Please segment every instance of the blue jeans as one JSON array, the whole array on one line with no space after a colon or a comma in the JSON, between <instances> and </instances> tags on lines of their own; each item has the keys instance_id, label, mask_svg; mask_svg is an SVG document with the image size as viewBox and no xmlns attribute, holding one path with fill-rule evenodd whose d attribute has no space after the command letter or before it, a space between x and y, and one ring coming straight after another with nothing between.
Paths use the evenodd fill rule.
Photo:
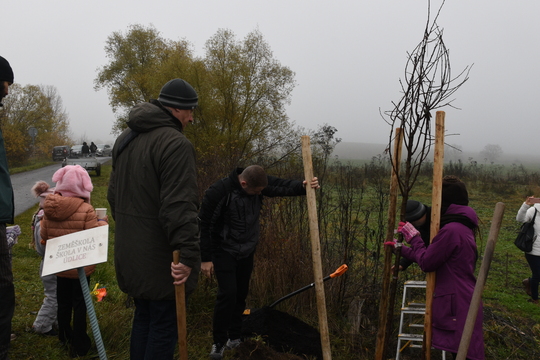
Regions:
<instances>
[{"instance_id":1,"label":"blue jeans","mask_svg":"<svg viewBox=\"0 0 540 360\"><path fill-rule=\"evenodd\" d=\"M539 296L538 292L538 288L540 281L540 256L531 255L529 254L525 254L526 259L532 272L532 277L528 280L530 281L531 295L532 299L538 300Z\"/></svg>"},{"instance_id":2,"label":"blue jeans","mask_svg":"<svg viewBox=\"0 0 540 360\"><path fill-rule=\"evenodd\" d=\"M162 300L158 301L139 299L133 299L136 307L134 315L131 335L130 356L130 360L152 360L156 359L173 360L175 348L178 340L178 334L176 312L176 304L174 300Z\"/></svg>"}]
</instances>

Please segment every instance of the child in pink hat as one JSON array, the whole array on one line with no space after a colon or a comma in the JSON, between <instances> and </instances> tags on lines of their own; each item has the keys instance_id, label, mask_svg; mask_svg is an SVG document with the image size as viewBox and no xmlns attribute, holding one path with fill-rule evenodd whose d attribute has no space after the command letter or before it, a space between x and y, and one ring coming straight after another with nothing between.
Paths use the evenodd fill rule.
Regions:
<instances>
[{"instance_id":1,"label":"child in pink hat","mask_svg":"<svg viewBox=\"0 0 540 360\"><path fill-rule=\"evenodd\" d=\"M45 241L57 237L107 224L107 219L98 219L94 210L90 203L90 194L93 189L92 183L87 171L79 165L68 165L55 172L52 179L56 184L54 193L46 197L44 205L44 216L41 223L41 238ZM73 357L86 355L90 349L91 341L87 333L86 308L77 270L73 269L56 274L57 278L58 327L60 341L70 347L70 355ZM84 267L88 283L95 269L95 265ZM73 317L73 324L70 323Z\"/></svg>"}]
</instances>

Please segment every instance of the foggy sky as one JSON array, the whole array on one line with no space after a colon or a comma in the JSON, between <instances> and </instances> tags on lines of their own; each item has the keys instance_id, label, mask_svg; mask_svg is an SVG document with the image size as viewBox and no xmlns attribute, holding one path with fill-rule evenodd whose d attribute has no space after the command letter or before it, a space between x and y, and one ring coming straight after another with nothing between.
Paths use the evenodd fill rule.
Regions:
<instances>
[{"instance_id":1,"label":"foggy sky","mask_svg":"<svg viewBox=\"0 0 540 360\"><path fill-rule=\"evenodd\" d=\"M273 51L275 59L295 72L296 85L287 114L298 125L313 130L326 123L338 129L337 136L348 142L388 143L390 129L378 112L392 109L391 102L400 99L399 78L403 79L407 56L421 40L427 17L427 1L412 0L346 1L299 0L159 1L50 1L4 0L0 6L2 17L2 36L0 40L0 53L12 64L17 84L55 85L70 117L70 125L74 140L86 135L93 142L113 142L111 131L114 118L106 91L95 92L93 88L98 68L107 64L104 48L107 37L115 31L126 32L130 24L153 25L165 38L173 40L185 39L192 43L196 55L203 56L205 42L221 28L230 29L241 40L251 31L259 29ZM540 3L536 1L478 0L447 0L437 23L444 29L443 39L449 51L453 75L457 76L466 66L474 64L469 79L455 95L454 105L460 109L445 108L447 132L460 135L446 138L446 142L470 150L480 150L487 144L499 144L505 153L527 153L525 138L536 131L539 115L534 107L540 98L539 79ZM433 1L432 12L438 9L441 1Z\"/></svg>"}]
</instances>

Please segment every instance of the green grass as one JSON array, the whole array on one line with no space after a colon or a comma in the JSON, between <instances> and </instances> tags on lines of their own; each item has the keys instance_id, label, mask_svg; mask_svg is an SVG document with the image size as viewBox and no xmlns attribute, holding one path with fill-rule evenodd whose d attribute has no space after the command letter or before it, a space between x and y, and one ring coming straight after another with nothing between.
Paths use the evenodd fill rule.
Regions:
<instances>
[{"instance_id":1,"label":"green grass","mask_svg":"<svg viewBox=\"0 0 540 360\"><path fill-rule=\"evenodd\" d=\"M51 165L57 163L49 159L36 159L29 161L28 165L14 167L10 167L9 171L11 175L27 171L29 171L41 168L45 166Z\"/></svg>"},{"instance_id":2,"label":"green grass","mask_svg":"<svg viewBox=\"0 0 540 360\"><path fill-rule=\"evenodd\" d=\"M524 196L530 190L519 187L510 194L484 190L470 186L471 206L476 209L481 220L482 238L478 239L479 253L483 255L495 205L499 201L505 202L506 208L490 271L484 291L486 359L534 359L540 357L540 307L526 301L528 297L523 290L521 280L529 276L530 271L523 254L512 244L518 227L515 217ZM12 325L17 338L12 344L10 355L12 360L33 359L69 359L66 350L62 348L57 338L41 336L28 332L42 303L43 291L38 272L40 259L36 252L27 245L31 242L30 221L37 206L16 217L16 224L21 225L22 232L13 251L13 266L16 294L16 307ZM109 260L107 263L98 265L96 272L92 275L90 289L97 283L107 288L108 294L104 301L94 303L105 348L109 359L129 359L129 338L133 308L125 307L126 295L119 290L115 277L113 255L115 222L110 218ZM206 359L212 342L211 329L213 304L216 292L216 283L201 276L198 288L190 299L188 311L188 342L190 359ZM374 329L377 325L376 315L367 314L362 329L363 333L356 339L347 334L345 318L332 318L328 321L341 330L331 333L333 360L373 359ZM96 207L109 207L106 198L107 186L111 165L103 165L101 177L91 175L94 186L91 203ZM430 203L429 182L421 182L414 198ZM422 279L423 274L412 266L403 277ZM405 358L416 359L418 352ZM313 315L311 319L301 319L307 322L314 322ZM395 354L392 346L388 354ZM393 319L399 320L397 311ZM397 299L402 298L399 289ZM83 359L91 359L90 355Z\"/></svg>"}]
</instances>

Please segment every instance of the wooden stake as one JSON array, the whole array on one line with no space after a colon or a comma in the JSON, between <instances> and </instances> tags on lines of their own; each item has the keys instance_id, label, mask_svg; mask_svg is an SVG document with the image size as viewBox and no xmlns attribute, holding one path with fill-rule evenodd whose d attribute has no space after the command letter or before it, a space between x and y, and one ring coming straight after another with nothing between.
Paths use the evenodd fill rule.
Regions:
<instances>
[{"instance_id":1,"label":"wooden stake","mask_svg":"<svg viewBox=\"0 0 540 360\"><path fill-rule=\"evenodd\" d=\"M313 172L310 142L309 136L302 136L302 151L306 184L306 193L308 210L310 234L311 239L312 255L315 288L318 312L319 326L321 341L323 360L331 360L331 350L329 336L323 279L322 262L321 257L319 231L316 204L315 189L311 188L310 182L313 177Z\"/></svg>"},{"instance_id":2,"label":"wooden stake","mask_svg":"<svg viewBox=\"0 0 540 360\"><path fill-rule=\"evenodd\" d=\"M179 360L188 360L187 341L187 325L186 314L185 291L185 283L179 285L175 285L176 311L177 315L178 340L179 350ZM173 263L178 265L180 258L180 251L176 249L173 253Z\"/></svg>"},{"instance_id":3,"label":"wooden stake","mask_svg":"<svg viewBox=\"0 0 540 360\"><path fill-rule=\"evenodd\" d=\"M379 312L379 324L377 338L375 360L382 360L386 358L386 353L388 345L392 316L394 301L390 301L390 290L392 258L393 249L388 246L384 246L384 264L382 285ZM397 211L398 185L399 168L401 160L403 134L401 128L396 128L394 143L393 164L389 194L389 198L388 221L387 226L386 241L392 241L394 237L395 221Z\"/></svg>"},{"instance_id":4,"label":"wooden stake","mask_svg":"<svg viewBox=\"0 0 540 360\"><path fill-rule=\"evenodd\" d=\"M436 111L436 118L435 144L434 159L433 179L432 192L432 207L430 231L430 243L439 230L440 226L440 221L442 194L442 184L444 160L444 145L445 111ZM422 359L426 360L430 360L431 352L432 326L432 307L435 284L436 279L435 272L430 272L426 274L426 306L424 324L423 353Z\"/></svg>"},{"instance_id":5,"label":"wooden stake","mask_svg":"<svg viewBox=\"0 0 540 360\"><path fill-rule=\"evenodd\" d=\"M489 235L483 259L476 283L469 309L463 331L457 355L457 360L465 360L467 355L477 316L482 299L482 295L485 283L488 275L496 244L504 213L505 205L501 201L496 204Z\"/></svg>"}]
</instances>

